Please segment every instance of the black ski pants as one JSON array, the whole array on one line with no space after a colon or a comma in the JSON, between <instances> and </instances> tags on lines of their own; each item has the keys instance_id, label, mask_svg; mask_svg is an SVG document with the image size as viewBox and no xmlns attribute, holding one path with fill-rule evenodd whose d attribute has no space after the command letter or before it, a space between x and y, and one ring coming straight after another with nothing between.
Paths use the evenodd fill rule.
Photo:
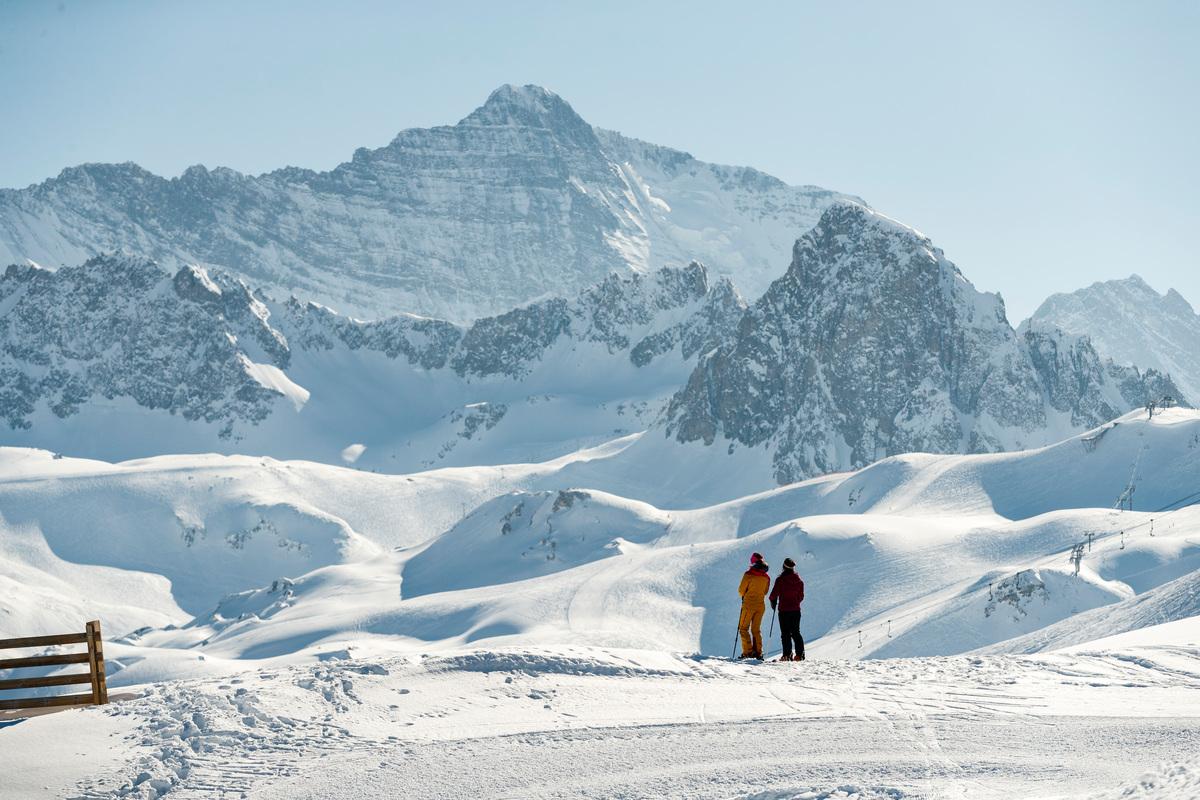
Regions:
<instances>
[{"instance_id":1,"label":"black ski pants","mask_svg":"<svg viewBox=\"0 0 1200 800\"><path fill-rule=\"evenodd\" d=\"M779 611L779 617L780 629L782 641L782 652L784 656L792 656L794 651L796 658L803 658L805 653L803 640L800 633L801 610L793 611Z\"/></svg>"}]
</instances>

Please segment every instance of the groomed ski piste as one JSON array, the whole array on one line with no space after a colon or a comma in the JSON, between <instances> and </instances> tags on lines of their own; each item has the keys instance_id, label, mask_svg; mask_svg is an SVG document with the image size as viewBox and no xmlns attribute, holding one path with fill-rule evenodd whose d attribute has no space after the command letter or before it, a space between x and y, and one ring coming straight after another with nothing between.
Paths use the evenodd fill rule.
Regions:
<instances>
[{"instance_id":1,"label":"groomed ski piste","mask_svg":"<svg viewBox=\"0 0 1200 800\"><path fill-rule=\"evenodd\" d=\"M1036 798L1196 798L1200 784L1200 504L1200 412L1169 408L1149 419L1143 411L1043 449L991 455L909 455L716 504L705 504L703 492L733 460L701 463L695 448L631 436L549 462L385 475L309 463L238 456L170 456L109 465L20 448L0 448L0 637L60 632L98 615L108 635L111 704L0 723L0 797L389 797ZM795 558L807 589L802 626L810 659L802 663L732 661L738 582L751 551L765 553L774 577L785 555ZM673 508L650 503L674 485ZM1135 511L1113 509L1119 497L1132 495ZM763 466L738 462L742 475Z\"/></svg>"}]
</instances>

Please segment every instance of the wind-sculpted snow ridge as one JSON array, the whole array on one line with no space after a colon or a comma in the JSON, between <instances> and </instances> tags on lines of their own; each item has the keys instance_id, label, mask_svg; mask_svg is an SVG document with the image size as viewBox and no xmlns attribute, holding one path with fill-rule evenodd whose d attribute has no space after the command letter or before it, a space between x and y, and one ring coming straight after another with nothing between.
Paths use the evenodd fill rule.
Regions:
<instances>
[{"instance_id":1,"label":"wind-sculpted snow ridge","mask_svg":"<svg viewBox=\"0 0 1200 800\"><path fill-rule=\"evenodd\" d=\"M0 725L0 790L21 797L155 798L239 794L261 798L638 796L832 798L1085 796L1124 785L1131 796L1188 798L1194 775L1186 756L1200 748L1200 650L1194 597L1200 558L1200 412L1175 407L1153 415L1137 412L1047 448L1001 454L894 456L868 467L688 510L660 508L598 489L623 451L600 449L547 463L440 470L391 477L317 464L245 457L171 456L113 465L16 448L0 448L0 637L60 632L88 614L104 623L110 688L121 703ZM750 551L765 553L775 574L782 557L793 556L806 583L803 627L809 659L802 664L746 664L727 659L739 610L736 584ZM763 759L764 743L794 740L807 742L778 756L788 768L749 772L728 767ZM1110 508L1133 485L1136 511ZM1037 655L987 654L1008 645ZM1139 779L1145 767L1186 759Z\"/></svg>"},{"instance_id":2,"label":"wind-sculpted snow ridge","mask_svg":"<svg viewBox=\"0 0 1200 800\"><path fill-rule=\"evenodd\" d=\"M978 453L1039 446L1098 425L1152 399L1180 394L1168 376L1101 360L1087 339L1074 338L1037 326L1019 336L1008 323L1000 296L978 292L928 238L863 206L845 203L827 209L818 224L796 242L791 266L746 313L734 336L701 359L686 385L672 400L665 433L681 442L701 442L731 453L740 448L769 448L775 479L785 483L824 473L859 468L883 456L907 452Z\"/></svg>"},{"instance_id":3,"label":"wind-sculpted snow ridge","mask_svg":"<svg viewBox=\"0 0 1200 800\"><path fill-rule=\"evenodd\" d=\"M1134 654L1106 646L1035 662L1005 657L927 658L953 655L1053 627L1055 620L1114 613L1111 631L1154 624L1155 614L1126 613L1132 602L1200 569L1200 509L1157 512L1200 484L1200 412L1171 408L1150 419L1139 413L1040 451L972 456L910 455L890 458L858 473L840 474L690 511L660 509L594 489L562 489L564 471L612 458L387 476L306 463L217 456L176 456L118 465L55 458L32 450L0 449L0 637L67 630L83 615L99 615L109 633L108 655L113 692L150 683L158 686L138 704L110 710L135 729L120 778L88 778L97 796L132 796L148 791L137 787L194 787L198 792L224 781L246 789L305 772L307 757L363 749L406 734L408 721L424 736L461 738L464 730L518 735L551 718L555 725L658 725L776 714L897 721L913 710L960 717L975 731L998 714L1011 734L1012 716L1103 706L1107 715L1180 713L1179 686L1196 680L1194 634L1154 638ZM746 682L747 672L722 681L722 669L746 669L704 656L726 656L737 615L736 580L750 551L795 558L808 586L804 630L811 660L795 675L802 685L773 686L773 694ZM408 663L451 688L435 699L411 681ZM1131 481L1137 486L1137 509L1120 513L1107 508ZM651 704L632 684L657 681L672 688ZM1094 539L1076 576L1066 556L1073 545ZM28 723L0 730L0 762ZM638 699L616 717L610 696ZM173 682L180 678L212 678L207 689ZM635 653L598 657L596 648L634 648ZM464 683L478 681L478 701L464 700ZM917 661L855 659L920 655ZM846 774L811 785L845 785ZM713 690L683 695L700 681ZM272 685L259 692L255 671ZM912 726L895 731L911 742Z\"/></svg>"},{"instance_id":4,"label":"wind-sculpted snow ridge","mask_svg":"<svg viewBox=\"0 0 1200 800\"><path fill-rule=\"evenodd\" d=\"M30 260L52 267L75 265L103 252L126 249L154 258L173 269L191 263L221 267L282 298L292 294L371 319L410 311L466 323L548 294L571 296L615 271L625 275L699 258L755 294L767 286L798 233L814 225L822 210L844 195L809 186L793 187L755 170L706 164L680 151L641 142L589 126L564 100L538 86L503 86L457 125L401 131L387 147L357 150L351 160L325 173L291 167L258 176L194 165L177 178L165 179L132 164L88 164L64 169L59 176L29 188L0 190L0 265Z\"/></svg>"},{"instance_id":5,"label":"wind-sculpted snow ridge","mask_svg":"<svg viewBox=\"0 0 1200 800\"><path fill-rule=\"evenodd\" d=\"M441 470L412 475L391 476L306 462L219 455L169 456L117 464L57 457L45 451L0 447L0 637L74 629L79 619L98 615L112 637L141 628L183 628L193 644L206 638L197 620L213 623L214 630L274 617L316 586L331 591L363 573L352 568L341 577L321 570L364 562L390 565L391 548L411 548L429 541L461 519L463 507L472 508L500 494L532 487L561 468L562 463ZM383 600L359 584L354 590L363 610ZM349 608L348 596L336 603Z\"/></svg>"},{"instance_id":6,"label":"wind-sculpted snow ridge","mask_svg":"<svg viewBox=\"0 0 1200 800\"><path fill-rule=\"evenodd\" d=\"M506 582L539 577L621 553L629 545L648 544L662 538L673 517L651 506L593 492L577 490L519 492L501 496L478 508L407 563L404 574L403 596L410 597L476 586L500 576ZM468 552L476 563L491 565L491 576L471 570L446 574L444 566ZM587 510L576 514L568 513L576 507ZM515 550L518 556L515 563L509 562Z\"/></svg>"},{"instance_id":7,"label":"wind-sculpted snow ridge","mask_svg":"<svg viewBox=\"0 0 1200 800\"><path fill-rule=\"evenodd\" d=\"M647 274L613 275L574 298L548 298L466 326L408 314L366 323L296 299L278 305L226 273L186 265L173 274L147 259L112 254L54 272L32 267L11 266L0 280L0 420L14 432L8 441L110 459L189 451L249 452L339 462L347 446L356 445L358 466L395 471L452 463L491 463L521 460L528 451L503 455L503 447L518 449L542 442L542 459L643 429L701 353L722 340L737 323L746 306L727 279L710 286L705 268L697 263ZM483 440L501 441L501 452L489 451ZM547 434L548 420L559 432Z\"/></svg>"},{"instance_id":8,"label":"wind-sculpted snow ridge","mask_svg":"<svg viewBox=\"0 0 1200 800\"><path fill-rule=\"evenodd\" d=\"M1184 297L1173 288L1160 295L1139 276L1134 275L1126 279L1100 282L1068 294L1055 294L1048 298L1023 325L1023 329L1031 325L1061 329L1069 334L1087 336L1099 353L1121 364L1132 364L1169 374L1187 398L1200 398L1200 317Z\"/></svg>"}]
</instances>

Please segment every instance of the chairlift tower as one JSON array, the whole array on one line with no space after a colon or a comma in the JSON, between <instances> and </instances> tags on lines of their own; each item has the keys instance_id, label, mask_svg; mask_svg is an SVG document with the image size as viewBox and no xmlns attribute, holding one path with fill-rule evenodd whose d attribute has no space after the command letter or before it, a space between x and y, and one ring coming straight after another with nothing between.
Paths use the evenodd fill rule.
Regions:
<instances>
[{"instance_id":1,"label":"chairlift tower","mask_svg":"<svg viewBox=\"0 0 1200 800\"><path fill-rule=\"evenodd\" d=\"M1084 555L1086 544L1081 542L1073 546L1069 561L1074 565L1074 575L1078 576L1080 571L1081 565Z\"/></svg>"},{"instance_id":2,"label":"chairlift tower","mask_svg":"<svg viewBox=\"0 0 1200 800\"><path fill-rule=\"evenodd\" d=\"M1122 491L1117 500L1114 507L1118 510L1133 510L1133 499L1136 486L1132 483Z\"/></svg>"}]
</instances>

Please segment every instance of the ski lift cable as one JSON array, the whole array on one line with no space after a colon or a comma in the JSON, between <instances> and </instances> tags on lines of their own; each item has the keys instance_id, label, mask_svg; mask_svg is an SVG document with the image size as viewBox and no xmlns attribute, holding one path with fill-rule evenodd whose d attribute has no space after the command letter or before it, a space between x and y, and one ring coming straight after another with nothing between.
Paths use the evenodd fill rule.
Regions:
<instances>
[{"instance_id":1,"label":"ski lift cable","mask_svg":"<svg viewBox=\"0 0 1200 800\"><path fill-rule=\"evenodd\" d=\"M1138 513L1169 513L1200 504L1200 490L1178 499L1155 511ZM877 623L877 627L890 629L890 621L901 620L920 614L933 607L941 604L941 601L932 601L907 612L893 616L888 621ZM1093 541L1101 541L1153 524L1153 517L1150 520L1131 526L1095 535ZM863 628L859 628L831 641L838 644L856 636L861 640ZM1056 550L1042 556L1044 558L1050 558L1074 551L1074 545ZM974 590L971 594L981 593L986 588L981 586ZM819 641L827 637L822 636L813 641ZM1195 497L1197 499L1184 503L1185 501ZM1019 570L1017 576L1026 570ZM1176 508L1171 507L1183 503ZM987 587L991 591L991 583Z\"/></svg>"},{"instance_id":2,"label":"ski lift cable","mask_svg":"<svg viewBox=\"0 0 1200 800\"><path fill-rule=\"evenodd\" d=\"M1168 504L1165 506L1153 512L1154 513L1159 513L1170 510L1177 510L1170 507L1176 505L1186 500L1189 500L1193 498L1200 498L1200 491L1192 493L1181 499ZM1185 507L1196 504L1196 502L1191 502L1179 507Z\"/></svg>"}]
</instances>

